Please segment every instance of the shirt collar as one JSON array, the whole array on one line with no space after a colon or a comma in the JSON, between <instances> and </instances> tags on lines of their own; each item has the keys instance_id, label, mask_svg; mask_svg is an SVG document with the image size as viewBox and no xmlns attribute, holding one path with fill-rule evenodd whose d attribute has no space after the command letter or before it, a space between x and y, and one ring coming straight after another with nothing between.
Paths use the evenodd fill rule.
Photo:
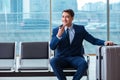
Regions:
<instances>
[{"instance_id":1,"label":"shirt collar","mask_svg":"<svg viewBox=\"0 0 120 80\"><path fill-rule=\"evenodd\" d=\"M73 24L69 27L65 26L65 31L67 28L71 30L73 29Z\"/></svg>"}]
</instances>

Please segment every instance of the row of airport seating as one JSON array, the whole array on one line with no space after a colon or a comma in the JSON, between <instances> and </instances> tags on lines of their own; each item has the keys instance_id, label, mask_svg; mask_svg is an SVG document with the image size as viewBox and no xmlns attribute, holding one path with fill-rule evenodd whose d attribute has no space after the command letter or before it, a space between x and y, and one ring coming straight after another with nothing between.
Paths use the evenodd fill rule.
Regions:
<instances>
[{"instance_id":1,"label":"row of airport seating","mask_svg":"<svg viewBox=\"0 0 120 80\"><path fill-rule=\"evenodd\" d=\"M54 57L54 51L51 51L49 48L49 42L20 42L19 47L20 48L19 53L16 53L16 43L14 42L1 42L0 45L0 77L8 76L10 77L14 76L12 77L25 76L54 76L54 74L51 67L50 66L49 61L51 57ZM64 71L65 75L69 76L73 76L76 70L72 68L66 68ZM85 76L87 76L87 80L89 80L89 71L88 69L85 73ZM87 61L89 65L89 56L87 56Z\"/></svg>"},{"instance_id":2,"label":"row of airport seating","mask_svg":"<svg viewBox=\"0 0 120 80\"><path fill-rule=\"evenodd\" d=\"M12 72L17 72L27 70L50 70L47 68L49 68L48 66L49 62L48 64L49 58L49 46L48 42L21 42L20 45L20 49L19 53L15 53L16 44L15 42L11 43L10 42L8 43L0 43L0 56L1 62L0 71L5 72L3 71ZM36 67L37 65L39 66L37 67ZM47 65L44 64L46 63ZM39 65L37 64L41 64Z\"/></svg>"}]
</instances>

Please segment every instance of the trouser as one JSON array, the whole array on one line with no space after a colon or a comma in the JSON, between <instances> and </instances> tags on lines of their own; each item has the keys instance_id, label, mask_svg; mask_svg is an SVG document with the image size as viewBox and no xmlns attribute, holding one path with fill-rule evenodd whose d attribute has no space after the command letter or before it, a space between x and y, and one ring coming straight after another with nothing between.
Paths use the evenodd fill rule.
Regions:
<instances>
[{"instance_id":1,"label":"trouser","mask_svg":"<svg viewBox=\"0 0 120 80\"><path fill-rule=\"evenodd\" d=\"M83 57L77 56L73 57L55 57L50 60L50 63L51 65L55 75L57 76L58 80L67 80L66 77L63 72L64 68L69 66L69 65L76 69L77 70L73 77L73 80L80 80L82 77L85 71L87 70L88 66L87 62L86 61Z\"/></svg>"}]
</instances>

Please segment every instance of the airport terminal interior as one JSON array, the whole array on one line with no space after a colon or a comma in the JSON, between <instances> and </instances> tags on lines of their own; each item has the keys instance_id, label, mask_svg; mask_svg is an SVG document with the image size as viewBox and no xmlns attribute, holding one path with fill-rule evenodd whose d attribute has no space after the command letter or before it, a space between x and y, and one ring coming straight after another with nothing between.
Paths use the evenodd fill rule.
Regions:
<instances>
[{"instance_id":1,"label":"airport terminal interior","mask_svg":"<svg viewBox=\"0 0 120 80\"><path fill-rule=\"evenodd\" d=\"M0 0L0 43L6 43L4 42L10 43L14 43L15 41L15 49L14 54L15 61L14 60L11 64L11 60L0 59L0 68L5 66L9 66L14 64L15 63L15 71L18 72L17 68L18 69L21 63L20 64L21 52L21 43L28 42L48 42L48 46L49 48L49 43L51 39L52 33L53 28L60 26L62 23L61 19L62 15L61 15L63 10L66 9L70 9L74 10L75 14L73 22L73 24L83 25L88 32L95 37L106 41L108 40L112 41L117 44L120 44L120 0ZM89 64L88 73L89 80L96 80L96 55L98 46L91 44L88 42L84 40L83 45L85 50L85 54L90 56L89 57ZM0 80L51 80L56 80L58 79L54 76L50 77L51 76L41 77L43 76L23 77L9 77L2 76L4 77L0 77ZM44 60L41 61L37 60L37 63L33 63L36 61L32 59L29 61L27 61L22 65L27 66L38 66L36 67L43 66L47 66L51 69L50 65L49 65L48 61ZM48 56L49 54L49 58L54 57L53 51L49 50L47 51L49 51ZM88 79L85 75L81 80L88 80ZM67 78L69 79L67 80L72 80L72 76L71 76ZM0 73L1 75L1 70Z\"/></svg>"}]
</instances>

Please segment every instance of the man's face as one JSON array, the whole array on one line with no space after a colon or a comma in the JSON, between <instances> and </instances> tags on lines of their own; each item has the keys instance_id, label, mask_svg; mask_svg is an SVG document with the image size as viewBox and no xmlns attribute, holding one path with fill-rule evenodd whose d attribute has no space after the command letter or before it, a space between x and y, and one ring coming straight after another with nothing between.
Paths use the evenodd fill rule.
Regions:
<instances>
[{"instance_id":1,"label":"man's face","mask_svg":"<svg viewBox=\"0 0 120 80\"><path fill-rule=\"evenodd\" d=\"M62 22L64 26L69 26L67 27L71 26L73 19L73 17L69 14L67 12L63 12L62 15Z\"/></svg>"}]
</instances>

